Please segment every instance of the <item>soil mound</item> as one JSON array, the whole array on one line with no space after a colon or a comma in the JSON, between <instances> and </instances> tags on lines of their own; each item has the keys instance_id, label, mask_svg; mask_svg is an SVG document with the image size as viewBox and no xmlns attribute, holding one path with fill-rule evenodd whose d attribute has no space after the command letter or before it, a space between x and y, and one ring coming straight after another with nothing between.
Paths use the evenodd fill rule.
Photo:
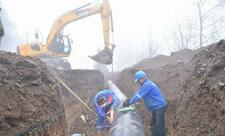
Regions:
<instances>
[{"instance_id":1,"label":"soil mound","mask_svg":"<svg viewBox=\"0 0 225 136\"><path fill-rule=\"evenodd\" d=\"M171 54L171 56L163 56L161 55L154 58L146 59L133 66L122 71L117 82L118 86L126 95L131 96L139 86L134 81L134 73L139 70L144 70L149 78L159 85L166 96L169 103L169 106L166 114L168 130L168 135L184 136L189 135L221 135L225 134L224 127L225 122L224 107L225 102L224 95L225 91L224 87L225 71L225 43L223 39L217 43L197 50L183 50ZM136 104L144 119L144 123L146 127L146 134L150 134L149 128L147 111L143 104Z\"/></svg>"},{"instance_id":2,"label":"soil mound","mask_svg":"<svg viewBox=\"0 0 225 136\"><path fill-rule=\"evenodd\" d=\"M221 41L217 43L210 46L196 55L192 60L188 66L193 68L190 74L186 80L179 94L178 106L176 110L176 113L172 122L173 129L175 134L181 136L191 135L206 136L221 136L225 134L225 126L224 128L225 120L225 84L225 41L221 39Z\"/></svg>"},{"instance_id":3,"label":"soil mound","mask_svg":"<svg viewBox=\"0 0 225 136\"><path fill-rule=\"evenodd\" d=\"M0 136L23 135L28 135L53 136L57 134L57 136L62 136L66 135L65 118L64 110L60 95L59 90L57 83L53 77L48 71L45 64L39 60L35 58L25 57L20 56L10 53L4 52L0 52Z\"/></svg>"}]
</instances>

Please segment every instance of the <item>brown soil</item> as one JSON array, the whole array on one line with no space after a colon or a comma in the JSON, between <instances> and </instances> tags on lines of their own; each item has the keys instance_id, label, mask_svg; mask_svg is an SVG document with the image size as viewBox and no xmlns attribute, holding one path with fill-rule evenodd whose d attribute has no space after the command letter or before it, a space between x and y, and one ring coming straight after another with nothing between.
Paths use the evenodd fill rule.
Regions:
<instances>
[{"instance_id":1,"label":"brown soil","mask_svg":"<svg viewBox=\"0 0 225 136\"><path fill-rule=\"evenodd\" d=\"M0 52L0 135L22 135L32 133L29 135L57 136L70 135L75 133L84 134L91 136L96 136L95 126L96 118L92 112L91 112L56 80L55 75L62 80L86 103L94 110L92 103L93 98L97 91L104 89L104 79L103 74L96 70L80 70L54 71L54 75L49 72L45 64L38 59L27 57L23 57L10 53ZM170 56L158 56L154 58L144 60L130 68L128 68L119 73L116 73L118 87L129 97L134 93L138 86L134 83L133 78L134 73L139 70L144 70L149 78L159 85L165 94L169 103L169 107L166 113L167 134L171 136L184 136L188 135L193 136L199 135L200 136L222 136L225 132L224 123L225 125L225 97L225 89L224 85L225 81L225 42L221 41L217 43L197 50L184 50L174 53ZM146 135L150 135L149 120L149 114L145 108L144 104L140 102L136 105L142 117L145 128ZM86 122L81 119L82 114L85 118Z\"/></svg>"},{"instance_id":2,"label":"brown soil","mask_svg":"<svg viewBox=\"0 0 225 136\"><path fill-rule=\"evenodd\" d=\"M58 77L64 81L68 86L74 92L86 103L90 106L94 112L93 104L92 101L95 94L99 91L103 89L104 89L104 79L103 74L96 70L71 70L67 71L57 71ZM70 93L63 87L62 88L63 98L65 109L68 126L69 134L79 133L80 134L85 134L89 136L94 136L96 135L96 131L95 127L96 119L95 115L90 111L79 101ZM82 121L81 116L82 115L86 118L86 122Z\"/></svg>"},{"instance_id":3,"label":"brown soil","mask_svg":"<svg viewBox=\"0 0 225 136\"><path fill-rule=\"evenodd\" d=\"M172 127L174 134L181 136L191 135L206 136L221 136L225 134L225 126L224 128L225 120L225 85L224 87L225 79L225 41L221 41L212 45L205 49L195 56L192 60L187 66L192 69L183 86L179 93L178 104L176 111L170 127Z\"/></svg>"},{"instance_id":4,"label":"brown soil","mask_svg":"<svg viewBox=\"0 0 225 136\"><path fill-rule=\"evenodd\" d=\"M18 56L12 53L0 52L0 117L0 135L3 136L20 135L24 135L29 133L29 135L52 136L59 136L65 134L65 116L61 99L60 100L59 88L56 83L56 82L52 76L48 71L44 63L35 58L25 57Z\"/></svg>"},{"instance_id":5,"label":"brown soil","mask_svg":"<svg viewBox=\"0 0 225 136\"><path fill-rule=\"evenodd\" d=\"M225 71L225 45L224 41L220 41L220 42L195 51L189 50L184 50L174 53L170 56L158 56L154 58L144 60L132 67L122 71L118 80L118 86L130 97L136 90L138 86L134 83L133 78L134 73L139 70L144 70L149 78L158 84L164 92L169 103L169 107L166 113L167 133L172 136L181 136L212 135L219 136L225 134L224 123L225 118L224 114L225 108L224 106L225 102L224 96L225 91L224 87ZM136 105L144 120L146 134L149 135L150 133L148 112L145 108L143 103Z\"/></svg>"},{"instance_id":6,"label":"brown soil","mask_svg":"<svg viewBox=\"0 0 225 136\"><path fill-rule=\"evenodd\" d=\"M86 103L94 110L92 104L92 100L95 94L100 90L104 88L104 79L103 74L96 70L79 70L55 71L50 73L43 62L36 58L22 57L11 53L1 52L0 55L0 89L1 87L0 96L0 135L8 136L13 135L35 135L51 136L70 135L74 133L87 134L85 135L92 136L96 135L95 125L96 119L95 115L91 112L79 101L61 85L58 82L55 77L56 76L65 82L68 86L71 89ZM82 121L81 115L85 116L86 122Z\"/></svg>"}]
</instances>

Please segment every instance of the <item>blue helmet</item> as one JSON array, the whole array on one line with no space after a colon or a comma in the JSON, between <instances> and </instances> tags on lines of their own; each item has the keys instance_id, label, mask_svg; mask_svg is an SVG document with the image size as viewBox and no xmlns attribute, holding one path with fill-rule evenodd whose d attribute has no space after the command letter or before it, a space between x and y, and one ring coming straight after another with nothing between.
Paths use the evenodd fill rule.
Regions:
<instances>
[{"instance_id":1,"label":"blue helmet","mask_svg":"<svg viewBox=\"0 0 225 136\"><path fill-rule=\"evenodd\" d=\"M146 76L146 75L144 71L140 71L136 72L134 78L135 76L135 82Z\"/></svg>"},{"instance_id":2,"label":"blue helmet","mask_svg":"<svg viewBox=\"0 0 225 136\"><path fill-rule=\"evenodd\" d=\"M102 107L104 107L106 103L106 97L104 96L100 96L102 97L97 98L97 104ZM102 105L99 105L100 104Z\"/></svg>"}]
</instances>

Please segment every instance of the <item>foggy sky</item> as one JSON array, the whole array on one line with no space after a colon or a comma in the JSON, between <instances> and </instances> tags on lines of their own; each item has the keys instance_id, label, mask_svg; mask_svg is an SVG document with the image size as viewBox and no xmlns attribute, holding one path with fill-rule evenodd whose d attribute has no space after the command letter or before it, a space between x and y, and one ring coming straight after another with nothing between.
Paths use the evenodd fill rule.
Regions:
<instances>
[{"instance_id":1,"label":"foggy sky","mask_svg":"<svg viewBox=\"0 0 225 136\"><path fill-rule=\"evenodd\" d=\"M169 46L169 32L173 27L174 20L182 20L193 13L193 8L189 7L192 3L186 0L109 0L112 8L114 25L114 43L116 46L114 57L114 68L117 70L130 66L142 59L148 57L147 46L149 42L149 37L151 36L152 41L160 42L157 48L158 53L168 55L170 53L167 46ZM9 18L10 23L2 21L4 26L5 24L7 30L11 29L9 34L5 34L9 37L14 37L15 39L10 39L10 45L4 44L4 43L9 42L7 38L3 39L1 49L9 51L16 51L16 46L27 41L33 41L34 37L34 31L37 30L40 32L42 41L46 41L46 38L52 25L57 18L65 13L93 0L37 0L21 0L15 4L15 0L6 0L1 3L3 10L3 18ZM95 63L86 56L96 54L98 49L104 49L100 15L95 15L90 17L77 21L68 25L64 28L64 33L68 33L73 41L72 51L69 60L73 68L80 69L78 68L87 69L93 68Z\"/></svg>"}]
</instances>

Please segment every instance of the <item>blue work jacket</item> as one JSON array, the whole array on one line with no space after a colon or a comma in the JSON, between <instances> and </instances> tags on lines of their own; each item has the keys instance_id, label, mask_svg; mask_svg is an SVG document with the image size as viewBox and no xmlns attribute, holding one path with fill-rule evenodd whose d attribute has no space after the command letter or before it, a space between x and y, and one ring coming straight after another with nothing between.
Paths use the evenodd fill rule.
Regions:
<instances>
[{"instance_id":1,"label":"blue work jacket","mask_svg":"<svg viewBox=\"0 0 225 136\"><path fill-rule=\"evenodd\" d=\"M144 102L146 106L149 111L152 111L156 109L159 109L167 105L165 98L160 89L157 85L150 80L148 79L147 78L137 91L131 98L129 102L129 104L133 104L137 102L138 101L143 98Z\"/></svg>"},{"instance_id":2,"label":"blue work jacket","mask_svg":"<svg viewBox=\"0 0 225 136\"><path fill-rule=\"evenodd\" d=\"M120 104L120 100L119 99L116 95L112 90L104 89L106 90L103 90L97 93L94 98L93 102L95 107L95 109L98 115L102 117L105 117L107 112L111 109L116 109L118 108ZM103 107L104 106L100 106L97 104L97 100L101 97L103 96L106 98L107 104Z\"/></svg>"}]
</instances>

